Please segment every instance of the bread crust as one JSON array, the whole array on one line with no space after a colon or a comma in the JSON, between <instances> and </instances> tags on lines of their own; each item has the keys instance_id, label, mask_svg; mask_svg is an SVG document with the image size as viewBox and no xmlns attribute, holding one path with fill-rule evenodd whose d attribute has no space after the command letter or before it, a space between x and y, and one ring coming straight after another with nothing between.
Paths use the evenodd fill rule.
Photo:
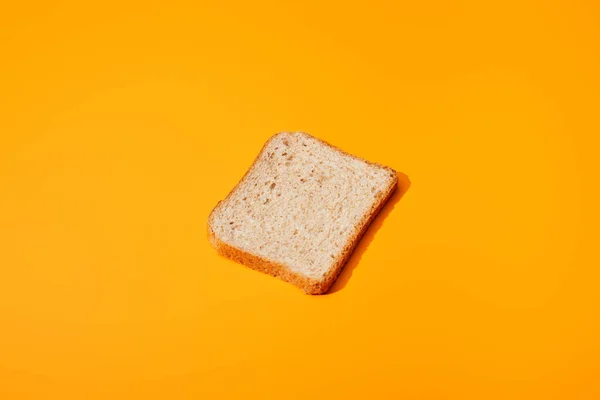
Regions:
<instances>
[{"instance_id":1,"label":"bread crust","mask_svg":"<svg viewBox=\"0 0 600 400\"><path fill-rule=\"evenodd\" d=\"M277 263L233 246L219 239L212 228L213 217L224 201L219 201L210 214L207 223L209 241L219 254L255 270L277 277L282 280L294 284L307 294L316 295L326 293L335 281L350 257L353 251L370 225L397 188L398 179L397 172L389 167L368 161L346 152L320 139L312 137L324 144L345 155L372 165L376 165L389 171L393 179L386 191L380 194L379 200L357 225L359 227L352 238L344 248L331 269L319 280L311 278L294 272L288 267L283 264ZM225 200L229 198L244 181L272 140L281 132L270 137L242 178L229 193ZM298 132L308 136L312 136L303 132Z\"/></svg>"}]
</instances>

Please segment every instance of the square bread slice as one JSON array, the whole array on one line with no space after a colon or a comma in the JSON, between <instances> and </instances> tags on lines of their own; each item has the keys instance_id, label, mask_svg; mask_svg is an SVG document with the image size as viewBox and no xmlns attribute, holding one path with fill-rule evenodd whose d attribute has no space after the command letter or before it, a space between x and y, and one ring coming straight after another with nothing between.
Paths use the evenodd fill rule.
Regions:
<instances>
[{"instance_id":1,"label":"square bread slice","mask_svg":"<svg viewBox=\"0 0 600 400\"><path fill-rule=\"evenodd\" d=\"M309 294L322 294L330 288L366 229L396 188L398 179L394 169L360 159L303 132L284 132L271 136L245 175L224 200L219 202L208 218L208 232L211 243L219 253L252 268L269 274L296 285Z\"/></svg>"}]
</instances>

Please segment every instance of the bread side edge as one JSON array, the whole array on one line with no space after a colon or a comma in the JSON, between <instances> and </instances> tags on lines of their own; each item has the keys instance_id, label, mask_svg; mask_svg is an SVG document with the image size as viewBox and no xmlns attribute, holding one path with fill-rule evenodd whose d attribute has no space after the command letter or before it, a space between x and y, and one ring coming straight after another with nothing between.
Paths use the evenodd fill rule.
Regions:
<instances>
[{"instance_id":1,"label":"bread side edge","mask_svg":"<svg viewBox=\"0 0 600 400\"><path fill-rule=\"evenodd\" d=\"M398 182L398 177L396 172L394 170L394 179L388 187L386 192L382 195L380 201L374 205L371 210L356 226L362 226L349 241L334 264L334 267L329 270L322 279L320 287L322 292L313 294L321 294L327 292L342 271L354 250L373 221L391 197L397 188Z\"/></svg>"},{"instance_id":2,"label":"bread side edge","mask_svg":"<svg viewBox=\"0 0 600 400\"><path fill-rule=\"evenodd\" d=\"M275 262L242 250L219 239L208 223L208 234L210 243L217 251L221 255L257 271L259 271L278 278L284 281L295 285L307 294L320 294L327 290L323 286L325 282L309 278L303 275L294 272L284 265Z\"/></svg>"}]
</instances>

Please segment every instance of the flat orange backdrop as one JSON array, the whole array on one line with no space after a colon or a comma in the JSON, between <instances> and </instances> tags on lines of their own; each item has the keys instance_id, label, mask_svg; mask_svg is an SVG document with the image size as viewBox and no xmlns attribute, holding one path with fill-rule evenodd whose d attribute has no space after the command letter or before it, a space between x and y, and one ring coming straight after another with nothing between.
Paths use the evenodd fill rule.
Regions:
<instances>
[{"instance_id":1,"label":"flat orange backdrop","mask_svg":"<svg viewBox=\"0 0 600 400\"><path fill-rule=\"evenodd\" d=\"M93 4L60 1L4 4L0 15L0 399L210 399L231 398L600 399L600 261L595 247L599 238L600 4L595 0L515 1L465 1L333 3L181 2ZM283 130L303 130L362 157L388 165L407 174L413 183L403 196L396 195L371 228L329 296L309 297L290 285L217 256L206 239L206 218L213 207L236 184L269 136Z\"/></svg>"}]
</instances>

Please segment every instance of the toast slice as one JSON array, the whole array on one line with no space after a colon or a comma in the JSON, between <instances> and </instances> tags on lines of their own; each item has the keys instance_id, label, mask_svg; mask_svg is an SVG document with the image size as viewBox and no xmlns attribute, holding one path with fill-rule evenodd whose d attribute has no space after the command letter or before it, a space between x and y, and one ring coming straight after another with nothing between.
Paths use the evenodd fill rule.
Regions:
<instances>
[{"instance_id":1,"label":"toast slice","mask_svg":"<svg viewBox=\"0 0 600 400\"><path fill-rule=\"evenodd\" d=\"M220 254L256 270L264 272L296 285L308 294L323 294L330 288L370 223L395 190L399 178L393 169L357 158L303 132L284 132L271 136L245 175L224 200L218 203L208 218L208 230L210 242Z\"/></svg>"}]
</instances>

